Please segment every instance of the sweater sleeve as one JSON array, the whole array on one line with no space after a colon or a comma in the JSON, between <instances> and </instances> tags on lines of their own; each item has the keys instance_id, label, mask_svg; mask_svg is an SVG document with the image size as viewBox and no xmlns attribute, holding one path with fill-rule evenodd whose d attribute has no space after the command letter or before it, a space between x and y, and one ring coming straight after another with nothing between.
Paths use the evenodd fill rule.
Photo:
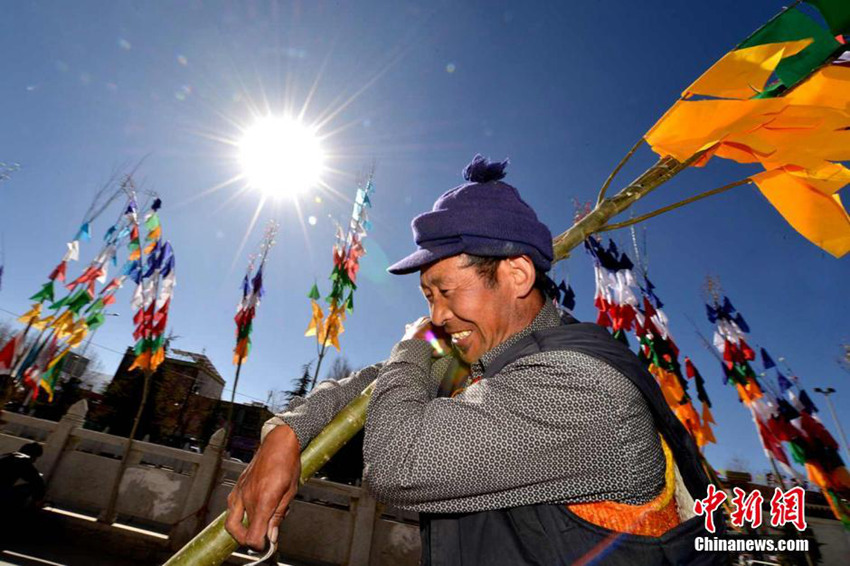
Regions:
<instances>
[{"instance_id":1,"label":"sweater sleeve","mask_svg":"<svg viewBox=\"0 0 850 566\"><path fill-rule=\"evenodd\" d=\"M453 398L435 397L437 385L428 373L425 349L401 342L379 372L378 381L369 407L364 445L364 478L380 502L422 512L468 512L530 504L595 500L644 501L658 491L664 468L651 416L637 391L624 376L602 363L583 355L547 354L532 355L511 364L494 377L480 380ZM636 484L630 469L649 472L636 481L647 482L646 490ZM630 441L633 432L638 444Z\"/></svg>"},{"instance_id":2,"label":"sweater sleeve","mask_svg":"<svg viewBox=\"0 0 850 566\"><path fill-rule=\"evenodd\" d=\"M264 439L271 430L282 424L286 424L293 429L302 450L334 417L341 410L377 378L381 364L375 364L356 372L341 380L326 380L321 382L305 397L294 396L285 411L268 420L263 427L261 438Z\"/></svg>"}]
</instances>

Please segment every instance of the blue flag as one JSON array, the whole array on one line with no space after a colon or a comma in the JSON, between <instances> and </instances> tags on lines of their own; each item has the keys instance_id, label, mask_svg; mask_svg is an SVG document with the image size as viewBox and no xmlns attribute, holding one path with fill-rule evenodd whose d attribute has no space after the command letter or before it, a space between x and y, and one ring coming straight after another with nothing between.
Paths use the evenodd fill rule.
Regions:
<instances>
[{"instance_id":1,"label":"blue flag","mask_svg":"<svg viewBox=\"0 0 850 566\"><path fill-rule=\"evenodd\" d=\"M792 387L791 383L782 373L777 371L778 376L777 379L780 389L783 394Z\"/></svg>"},{"instance_id":2,"label":"blue flag","mask_svg":"<svg viewBox=\"0 0 850 566\"><path fill-rule=\"evenodd\" d=\"M764 348L761 348L761 355L764 369L766 370L771 368L776 367L776 365L770 356Z\"/></svg>"}]
</instances>

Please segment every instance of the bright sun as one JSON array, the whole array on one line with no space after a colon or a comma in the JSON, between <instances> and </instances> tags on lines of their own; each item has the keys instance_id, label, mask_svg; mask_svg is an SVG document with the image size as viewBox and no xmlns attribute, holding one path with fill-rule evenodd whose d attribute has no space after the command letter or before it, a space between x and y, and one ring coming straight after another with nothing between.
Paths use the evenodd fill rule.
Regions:
<instances>
[{"instance_id":1,"label":"bright sun","mask_svg":"<svg viewBox=\"0 0 850 566\"><path fill-rule=\"evenodd\" d=\"M270 197L294 196L315 186L320 180L324 167L325 157L315 130L295 119L270 115L260 119L252 126L246 130L242 139L239 143L239 157L243 172L250 186L259 189Z\"/></svg>"}]
</instances>

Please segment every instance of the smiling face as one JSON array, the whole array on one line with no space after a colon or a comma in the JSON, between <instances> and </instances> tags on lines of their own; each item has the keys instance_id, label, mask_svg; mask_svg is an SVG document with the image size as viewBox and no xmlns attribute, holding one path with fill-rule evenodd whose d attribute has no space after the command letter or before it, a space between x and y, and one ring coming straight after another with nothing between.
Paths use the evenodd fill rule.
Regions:
<instances>
[{"instance_id":1,"label":"smiling face","mask_svg":"<svg viewBox=\"0 0 850 566\"><path fill-rule=\"evenodd\" d=\"M527 256L505 259L499 263L496 273L496 281L493 285L472 266L468 266L466 256L458 255L438 261L424 268L420 274L420 284L424 295L429 304L431 322L451 336L451 342L462 360L468 363L478 361L481 356L527 326L542 306L542 297L532 290L534 279L534 268Z\"/></svg>"}]
</instances>

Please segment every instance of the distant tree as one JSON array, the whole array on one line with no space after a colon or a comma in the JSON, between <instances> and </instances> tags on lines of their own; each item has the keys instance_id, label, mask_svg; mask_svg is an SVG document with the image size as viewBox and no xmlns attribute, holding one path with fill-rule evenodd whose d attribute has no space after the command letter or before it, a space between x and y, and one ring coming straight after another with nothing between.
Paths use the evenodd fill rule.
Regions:
<instances>
[{"instance_id":1,"label":"distant tree","mask_svg":"<svg viewBox=\"0 0 850 566\"><path fill-rule=\"evenodd\" d=\"M336 358L327 374L325 379L339 380L349 376L354 371L348 360L343 356L341 356Z\"/></svg>"},{"instance_id":2,"label":"distant tree","mask_svg":"<svg viewBox=\"0 0 850 566\"><path fill-rule=\"evenodd\" d=\"M289 391L270 389L267 393L267 397L266 404L270 411L274 413L279 413L285 408L291 396Z\"/></svg>"},{"instance_id":3,"label":"distant tree","mask_svg":"<svg viewBox=\"0 0 850 566\"><path fill-rule=\"evenodd\" d=\"M294 388L285 392L287 402L296 396L303 397L309 392L310 384L312 377L310 373L311 371L312 361L302 366L301 375L299 378L293 380Z\"/></svg>"},{"instance_id":4,"label":"distant tree","mask_svg":"<svg viewBox=\"0 0 850 566\"><path fill-rule=\"evenodd\" d=\"M108 382L104 380L104 375L103 370L105 367L97 352L88 349L84 356L89 360L85 369L79 377L83 389L95 392L99 392L107 386Z\"/></svg>"}]
</instances>

